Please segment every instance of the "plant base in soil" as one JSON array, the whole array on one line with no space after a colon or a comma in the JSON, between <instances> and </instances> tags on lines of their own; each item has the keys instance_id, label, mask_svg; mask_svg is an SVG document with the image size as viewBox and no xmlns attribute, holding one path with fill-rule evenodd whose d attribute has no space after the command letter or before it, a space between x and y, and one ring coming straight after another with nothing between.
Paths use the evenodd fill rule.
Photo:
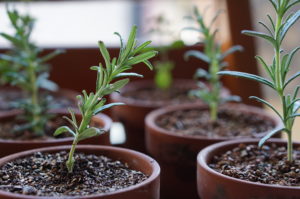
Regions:
<instances>
[{"instance_id":1,"label":"plant base in soil","mask_svg":"<svg viewBox=\"0 0 300 199\"><path fill-rule=\"evenodd\" d=\"M240 144L239 146L231 150L230 150L219 156L214 156L212 162L208 165L215 170L225 175L236 178L253 182L257 182L267 184L271 184L287 186L300 186L300 148L296 148L294 152L294 161L292 162L287 161L286 152L286 147L278 146L275 144L266 145L259 149L257 145L250 145Z\"/></svg>"},{"instance_id":2,"label":"plant base in soil","mask_svg":"<svg viewBox=\"0 0 300 199\"><path fill-rule=\"evenodd\" d=\"M74 170L72 174L68 173L65 163L67 158L68 153L65 150L57 153L36 153L31 156L20 159L7 163L0 168L0 189L9 192L29 195L58 197L67 196L84 196L111 192L125 188L139 183L147 179L147 176L141 172L129 169L127 165L119 161L115 161L107 157L80 153L75 154L76 161L74 166Z\"/></svg>"},{"instance_id":3,"label":"plant base in soil","mask_svg":"<svg viewBox=\"0 0 300 199\"><path fill-rule=\"evenodd\" d=\"M238 111L227 109L223 109L219 110L218 114L218 118L215 122L210 120L209 110L192 109L194 110L181 110L175 111L165 114L161 116L156 120L156 124L162 128L166 129L171 132L195 136L203 136L211 138L236 137L234 138L243 137L247 137L251 138L261 137L260 133L265 132L274 128L274 125L272 121L269 121L256 115L248 114Z\"/></svg>"}]
</instances>

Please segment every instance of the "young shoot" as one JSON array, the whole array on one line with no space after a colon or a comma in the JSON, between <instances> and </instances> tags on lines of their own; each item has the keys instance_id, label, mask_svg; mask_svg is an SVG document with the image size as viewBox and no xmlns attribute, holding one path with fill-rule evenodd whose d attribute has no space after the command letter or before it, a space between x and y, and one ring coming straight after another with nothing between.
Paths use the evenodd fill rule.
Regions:
<instances>
[{"instance_id":1,"label":"young shoot","mask_svg":"<svg viewBox=\"0 0 300 199\"><path fill-rule=\"evenodd\" d=\"M157 45L154 49L159 52L159 60L154 62L154 72L155 70L154 80L156 87L160 89L165 90L169 89L172 84L173 80L172 71L175 67L175 63L170 59L169 54L170 50L178 49L184 46L184 42L177 38L177 34L176 36L171 28L170 20L166 19L164 15L159 15L153 18L153 27L150 29L149 34L154 37L157 36ZM170 40L169 44L165 44L164 40Z\"/></svg>"},{"instance_id":2,"label":"young shoot","mask_svg":"<svg viewBox=\"0 0 300 199\"><path fill-rule=\"evenodd\" d=\"M54 134L56 136L66 132L70 133L74 137L73 142L66 165L69 172L72 174L74 162L74 154L77 144L82 140L102 134L103 130L88 126L89 125L93 116L113 106L122 105L122 103L117 103L105 104L106 102L105 96L120 89L130 81L127 77L142 77L142 75L125 71L131 70L133 66L139 63L144 63L151 69L153 68L151 64L148 60L156 55L158 53L153 50L144 50L152 41L148 41L138 46L137 45L136 35L137 27L133 26L126 45L123 44L123 41L119 33L114 33L120 37L121 44L119 56L111 59L111 57L107 49L102 41L99 42L99 47L105 63L105 68L100 62L99 66L92 66L91 69L97 71L97 76L95 92L87 93L84 89L83 94L78 96L78 107L82 116L82 119L79 123L76 118L73 110L69 109L71 117L72 118L64 117L69 121L73 128L73 129L66 126L63 126L57 129Z\"/></svg>"},{"instance_id":3,"label":"young shoot","mask_svg":"<svg viewBox=\"0 0 300 199\"><path fill-rule=\"evenodd\" d=\"M28 15L22 15L16 10L11 10L7 7L7 14L14 32L13 34L4 33L0 33L1 36L11 44L12 48L7 54L0 54L0 68L1 84L9 84L18 87L25 92L27 99L16 102L17 108L20 108L24 110L24 118L21 118L27 122L17 130L30 130L34 133L39 136L43 135L45 125L49 115L45 114L47 111L47 103L45 100L41 100L39 96L39 89L41 88L53 91L57 89L57 85L48 79L49 75L47 65L44 63L62 52L58 50L43 56L41 56L42 49L36 46L31 40L31 34L34 27L34 19Z\"/></svg>"},{"instance_id":4,"label":"young shoot","mask_svg":"<svg viewBox=\"0 0 300 199\"><path fill-rule=\"evenodd\" d=\"M229 96L225 98L221 96L221 90L222 84L218 75L216 74L227 66L227 64L224 60L227 56L237 51L241 51L242 47L237 45L232 47L226 51L222 52L221 46L216 40L216 35L219 29L213 29L212 26L219 16L220 12L216 13L216 14L208 25L204 22L204 15L201 14L195 6L194 8L194 15L187 18L194 21L198 24L199 28L191 27L184 28L184 30L190 30L199 32L204 37L202 42L204 46L204 52L199 51L195 50L191 50L185 53L185 58L194 57L199 59L209 64L208 71L201 68L197 69L195 74L195 78L204 79L209 83L207 84L200 81L196 84L199 86L199 89L190 91L190 94L201 99L208 104L210 111L210 115L211 121L215 121L217 119L218 109L219 105L226 102L231 101L238 101L240 97L234 96Z\"/></svg>"},{"instance_id":5,"label":"young shoot","mask_svg":"<svg viewBox=\"0 0 300 199\"><path fill-rule=\"evenodd\" d=\"M297 113L300 107L300 98L298 98L298 93L300 86L298 86L294 89L293 93L289 94L286 91L287 86L300 75L300 71L288 77L287 75L289 71L292 60L295 54L300 48L299 46L290 52L285 52L282 48L282 43L288 31L292 26L300 17L300 10L294 13L288 14L288 11L300 2L299 0L268 0L274 9L276 14L276 18L273 18L269 15L267 15L270 25L260 22L259 23L265 28L266 32L259 32L246 30L241 33L260 38L271 44L274 49L274 57L272 62L268 64L260 55L255 57L267 73L268 74L268 78L242 72L232 71L226 71L218 73L221 75L228 75L250 79L263 84L275 91L281 101L282 111L277 110L275 107L265 100L252 95L250 98L254 99L264 104L273 110L281 120L283 124L283 127L272 131L260 140L259 146L262 146L269 138L278 133L285 132L288 138L287 145L287 157L288 161L293 161L292 152L293 154L292 142L292 130L295 118L300 115Z\"/></svg>"}]
</instances>

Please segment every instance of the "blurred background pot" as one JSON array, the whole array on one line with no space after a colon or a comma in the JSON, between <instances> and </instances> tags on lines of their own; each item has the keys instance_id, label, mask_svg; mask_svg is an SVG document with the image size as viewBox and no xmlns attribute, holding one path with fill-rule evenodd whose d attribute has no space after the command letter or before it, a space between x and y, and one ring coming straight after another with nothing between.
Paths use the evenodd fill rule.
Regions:
<instances>
[{"instance_id":1,"label":"blurred background pot","mask_svg":"<svg viewBox=\"0 0 300 199\"><path fill-rule=\"evenodd\" d=\"M114 93L110 95L110 100L113 102L122 102L126 104L126 106L116 106L112 108L111 114L113 119L122 123L125 129L126 136L126 140L124 144L125 147L144 152L146 151L144 143L145 137L145 133L144 120L147 114L156 109L160 107L171 105L171 104L176 105L187 103L203 103L198 99L193 99L188 96L188 92L192 89L198 88L194 80L188 79L175 79L173 84L170 89L176 91L176 95L170 95L167 93L172 91L165 90L161 90L155 87L153 80L143 80L131 82L127 85L118 93ZM139 99L134 97L128 96L133 92L137 91L141 92L144 99ZM226 96L230 92L225 88L223 88L222 95ZM158 93L162 95L162 99L158 98L161 96L153 96ZM154 91L152 95L150 90Z\"/></svg>"},{"instance_id":2,"label":"blurred background pot","mask_svg":"<svg viewBox=\"0 0 300 199\"><path fill-rule=\"evenodd\" d=\"M146 145L148 153L158 161L161 167L162 173L161 178L162 182L161 191L161 195L163 199L180 199L185 198L194 199L198 198L196 182L196 158L199 151L209 145L231 139L235 139L235 137L221 137L217 138L213 137L212 138L204 136L185 135L175 132L169 131L157 125L156 122L160 116L179 110L193 110L197 109L204 110L208 110L207 105L195 104L188 104L190 105L172 106L158 109L148 114L145 120L146 130ZM270 122L273 124L274 128L276 128L281 124L275 118L268 114L262 109L256 107L240 104L224 105L235 111L240 111L244 114L254 114L254 116ZM261 132L256 136L263 136L268 132Z\"/></svg>"}]
</instances>

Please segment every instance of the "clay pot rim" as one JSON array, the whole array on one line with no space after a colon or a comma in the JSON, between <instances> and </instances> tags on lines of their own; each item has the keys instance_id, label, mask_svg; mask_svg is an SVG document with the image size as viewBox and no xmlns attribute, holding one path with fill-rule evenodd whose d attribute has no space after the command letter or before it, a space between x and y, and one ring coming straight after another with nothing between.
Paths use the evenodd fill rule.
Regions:
<instances>
[{"instance_id":1,"label":"clay pot rim","mask_svg":"<svg viewBox=\"0 0 300 199\"><path fill-rule=\"evenodd\" d=\"M188 104L166 106L168 107L162 107L151 112L146 116L145 121L145 126L150 128L157 132L159 132L168 136L176 137L178 138L192 140L204 140L215 141L217 142L229 140L235 138L233 137L214 137L198 136L188 135L178 134L165 129L158 126L155 121L160 116L167 113L180 110L191 109L208 109L208 105L199 103L190 103ZM262 109L257 107L239 103L240 104L234 103L230 103L231 106L235 106L240 108L243 109L249 109L249 112L259 114L269 118L273 121L275 125L274 129L276 128L280 128L282 125L279 119L273 115L270 114ZM246 137L244 138L237 138L240 139L249 139ZM261 134L265 133L267 132L261 132Z\"/></svg>"},{"instance_id":2,"label":"clay pot rim","mask_svg":"<svg viewBox=\"0 0 300 199\"><path fill-rule=\"evenodd\" d=\"M0 190L0 195L10 196L11 197L25 199L49 199L60 198L73 199L84 198L88 199L103 196L111 196L115 194L118 194L136 189L148 184L152 181L159 177L160 173L160 167L158 163L152 158L142 153L132 150L124 148L119 147L107 146L85 145L78 145L76 149L77 152L81 150L102 150L125 153L125 152L131 154L136 157L139 157L150 164L153 170L150 176L144 181L138 184L130 186L126 188L112 192L107 193L90 195L86 196L64 196L60 197L38 196L33 196L29 195L17 194ZM0 159L0 166L7 162L11 161L15 159L29 155L35 152L42 152L46 151L51 152L63 150L69 150L71 146L67 145L62 146L46 147L29 150L9 155L4 157Z\"/></svg>"},{"instance_id":3,"label":"clay pot rim","mask_svg":"<svg viewBox=\"0 0 300 199\"><path fill-rule=\"evenodd\" d=\"M44 140L15 140L1 139L0 137L0 143L19 144L28 144L33 143L31 144L38 143L59 143L68 141L72 142L73 138L71 137L65 137L67 138L63 138ZM109 131L112 125L112 119L108 116L104 114L100 113L100 114L95 115L92 120L97 121L101 121L104 125L103 129L107 132ZM15 110L17 109L5 112L0 112L0 121L2 118L9 117L13 117L17 115L22 113L22 111L20 110ZM58 109L53 109L48 111L51 113L59 114L64 115L68 115L69 117L69 112L66 110L62 108ZM74 109L75 115L80 113L78 109Z\"/></svg>"},{"instance_id":4,"label":"clay pot rim","mask_svg":"<svg viewBox=\"0 0 300 199\"><path fill-rule=\"evenodd\" d=\"M153 108L157 108L168 105L169 103L169 101L164 101L153 103L155 104L146 103L145 104L143 100L137 100L135 99L122 96L120 93L115 92L110 94L110 98L114 101L124 102L127 106L128 105L139 107ZM131 82L121 89L121 93L123 92L130 91L145 87L153 87L154 83L154 80L148 80L150 79L146 80L139 80L133 81ZM173 80L173 84L176 84L183 85L183 81L185 85L192 85L192 84L196 85L195 81L194 81L191 79L176 78Z\"/></svg>"},{"instance_id":5,"label":"clay pot rim","mask_svg":"<svg viewBox=\"0 0 300 199\"><path fill-rule=\"evenodd\" d=\"M238 140L233 140L225 141L210 145L205 148L198 153L197 158L197 167L201 167L207 173L214 176L219 178L223 178L231 182L244 184L249 185L261 186L262 187L277 189L299 190L300 190L300 186L289 186L277 185L258 183L239 179L222 174L209 167L207 163L209 160L211 156L215 155L215 151L220 149L221 148L232 148L242 143L249 144L258 144L259 140L260 139L236 139ZM267 143L275 143L284 144L287 142L284 140L279 139L275 138L271 138L273 139L268 140ZM293 142L293 145L300 145L300 142Z\"/></svg>"}]
</instances>

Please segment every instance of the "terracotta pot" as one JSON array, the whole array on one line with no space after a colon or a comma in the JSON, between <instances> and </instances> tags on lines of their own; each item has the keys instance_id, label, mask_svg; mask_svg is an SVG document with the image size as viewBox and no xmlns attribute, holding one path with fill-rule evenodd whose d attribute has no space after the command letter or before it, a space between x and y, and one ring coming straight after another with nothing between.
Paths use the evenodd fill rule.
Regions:
<instances>
[{"instance_id":1,"label":"terracotta pot","mask_svg":"<svg viewBox=\"0 0 300 199\"><path fill-rule=\"evenodd\" d=\"M20 99L24 98L24 95L19 88L15 87L7 86L3 86L1 87L0 88L0 92L5 94L6 95L8 99L5 100L0 98L0 112L7 111L9 111L13 109L13 107L9 107L9 103L15 100L16 97ZM77 109L77 102L76 97L79 93L75 91L68 89L59 89L58 91L54 92L50 92L50 95L57 99L62 98L69 100L72 104L72 107L76 107ZM58 107L61 108L68 108L66 107ZM10 101L5 101L8 100Z\"/></svg>"},{"instance_id":2,"label":"terracotta pot","mask_svg":"<svg viewBox=\"0 0 300 199\"><path fill-rule=\"evenodd\" d=\"M196 186L196 165L195 163L198 152L207 146L219 142L235 138L229 137L231 138L210 138L202 136L183 135L174 133L160 127L156 125L155 121L156 121L158 117L164 114L178 110L199 109L207 110L209 108L205 105L197 105L189 104L191 105L171 106L156 110L147 115L145 120L146 128L146 145L148 153L158 161L161 167L162 171L161 179L162 181L161 193L163 199L179 199L186 198L193 199L198 198ZM246 114L254 114L259 116L274 123L276 127L281 124L276 119L259 108L254 107L241 104L230 104L231 108L245 113ZM264 135L266 132L262 132Z\"/></svg>"},{"instance_id":3,"label":"terracotta pot","mask_svg":"<svg viewBox=\"0 0 300 199\"><path fill-rule=\"evenodd\" d=\"M144 118L145 120L146 115L157 108L167 106L171 104L169 101L154 101L150 103L147 103L141 100L137 100L130 98L122 96L122 93L139 89L147 88L151 88L155 87L153 80L142 80L136 81L130 83L123 88L120 93L114 93L110 95L110 100L113 102L122 102L126 104L126 106L116 106L111 109L112 110L111 114L113 119L121 122L124 126L126 134L126 138L125 147L144 152L146 151L144 143L145 137ZM193 89L197 88L194 80L186 79L176 79L173 84L175 88L184 88ZM229 91L224 88L222 92L224 96L228 95ZM151 96L148 97L151 98Z\"/></svg>"},{"instance_id":4,"label":"terracotta pot","mask_svg":"<svg viewBox=\"0 0 300 199\"><path fill-rule=\"evenodd\" d=\"M67 145L72 143L72 138L70 137L68 138L63 138L47 140L10 140L0 139L0 157L26 150L37 148L54 146L63 145ZM93 117L91 122L97 123L105 129L106 133L103 134L97 137L90 138L82 141L78 144L83 144L106 145L110 145L109 135L109 131L112 123L111 119L107 116L103 114L98 115ZM21 112L17 110L13 110L9 112L0 112L0 126L1 122L10 120L16 117ZM57 114L61 116L65 115L69 117L69 113L66 110L62 109L56 109L49 112ZM82 117L77 111L76 116L78 120Z\"/></svg>"},{"instance_id":5,"label":"terracotta pot","mask_svg":"<svg viewBox=\"0 0 300 199\"><path fill-rule=\"evenodd\" d=\"M197 185L199 196L203 199L214 199L214 198L231 199L295 199L299 198L300 194L300 187L296 187L275 185L270 185L242 180L227 176L217 172L209 167L208 165L214 155L220 154L237 146L241 143L250 144L258 144L259 140L251 139L241 140L228 141L215 144L208 147L204 149L198 154L197 161ZM281 146L286 145L286 141L275 139L271 139L268 143L275 142ZM300 145L300 143L295 143L296 147Z\"/></svg>"},{"instance_id":6,"label":"terracotta pot","mask_svg":"<svg viewBox=\"0 0 300 199\"><path fill-rule=\"evenodd\" d=\"M126 162L132 170L134 169L142 172L149 176L146 180L138 184L110 193L78 197L80 196L68 197L64 197L62 198L75 199L141 199L159 199L160 175L160 168L157 162L148 156L138 152L131 150L123 148L104 146L83 145L79 145L76 150L76 152L83 152L88 154L103 155L122 162ZM10 161L26 156L30 155L36 152L57 152L63 150L69 151L70 146L58 146L60 147L55 147L39 148L34 150L26 151L14 154L0 159L0 166ZM45 199L54 199L54 197L44 197L30 196L18 194L14 194L0 190L0 199L39 199L37 198Z\"/></svg>"}]
</instances>

